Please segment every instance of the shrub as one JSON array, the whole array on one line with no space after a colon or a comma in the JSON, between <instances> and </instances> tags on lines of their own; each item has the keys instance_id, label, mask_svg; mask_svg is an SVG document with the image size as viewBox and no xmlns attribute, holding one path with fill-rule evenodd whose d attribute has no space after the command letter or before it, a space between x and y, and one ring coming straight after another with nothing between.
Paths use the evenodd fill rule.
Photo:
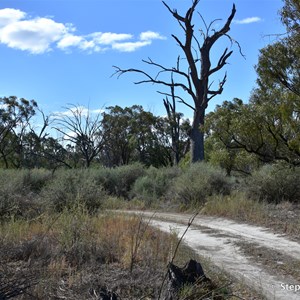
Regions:
<instances>
[{"instance_id":1,"label":"shrub","mask_svg":"<svg viewBox=\"0 0 300 300\"><path fill-rule=\"evenodd\" d=\"M138 199L146 202L147 206L160 199L166 197L169 186L170 186L175 178L179 176L181 170L175 167L169 168L164 168L158 169L151 166L146 172L146 173L143 177L139 177L136 181L132 189L132 195Z\"/></svg>"},{"instance_id":2,"label":"shrub","mask_svg":"<svg viewBox=\"0 0 300 300\"><path fill-rule=\"evenodd\" d=\"M244 188L248 197L259 200L265 200L269 202L278 203L282 201L299 202L300 200L300 168L292 168L282 164L275 165L266 165L257 171L247 180Z\"/></svg>"},{"instance_id":3,"label":"shrub","mask_svg":"<svg viewBox=\"0 0 300 300\"><path fill-rule=\"evenodd\" d=\"M226 177L225 173L219 168L213 166L209 164L201 162L193 164L187 169L177 178L169 189L170 195L173 195L174 199L180 203L186 205L194 205L202 204L206 201L208 196L215 195L226 195L230 194L231 189L232 185L230 177Z\"/></svg>"},{"instance_id":4,"label":"shrub","mask_svg":"<svg viewBox=\"0 0 300 300\"><path fill-rule=\"evenodd\" d=\"M48 182L52 177L52 175L51 171L44 169L33 169L31 170L23 170L23 186L32 192L39 193L42 189Z\"/></svg>"},{"instance_id":5,"label":"shrub","mask_svg":"<svg viewBox=\"0 0 300 300\"><path fill-rule=\"evenodd\" d=\"M104 189L108 194L113 196L122 197L128 199L130 198L130 192L134 184L137 179L145 174L145 170L142 164L137 163L130 165L126 165L111 169L105 168L98 169L93 171L95 177L98 184L102 185Z\"/></svg>"},{"instance_id":6,"label":"shrub","mask_svg":"<svg viewBox=\"0 0 300 300\"><path fill-rule=\"evenodd\" d=\"M65 208L70 209L77 205L83 205L90 212L96 211L102 206L102 202L106 195L101 185L97 184L94 174L89 170L84 170L59 170L55 175L52 181L45 187L41 193L41 197L48 207L57 212L62 212Z\"/></svg>"},{"instance_id":7,"label":"shrub","mask_svg":"<svg viewBox=\"0 0 300 300\"><path fill-rule=\"evenodd\" d=\"M3 219L8 218L12 216L17 217L33 218L40 213L41 207L37 200L37 194L47 183L51 177L51 172L46 170L38 169L32 170L0 170L0 218Z\"/></svg>"}]
</instances>

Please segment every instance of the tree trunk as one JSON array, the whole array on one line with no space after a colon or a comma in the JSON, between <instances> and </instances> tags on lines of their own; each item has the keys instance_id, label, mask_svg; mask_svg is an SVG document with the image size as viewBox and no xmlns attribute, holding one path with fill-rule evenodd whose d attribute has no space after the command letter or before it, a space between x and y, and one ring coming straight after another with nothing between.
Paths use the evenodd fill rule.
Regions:
<instances>
[{"instance_id":1,"label":"tree trunk","mask_svg":"<svg viewBox=\"0 0 300 300\"><path fill-rule=\"evenodd\" d=\"M192 123L192 127L190 136L191 152L191 162L193 163L204 160L204 133L203 128L204 124L205 110L203 109L194 111L194 118Z\"/></svg>"}]
</instances>

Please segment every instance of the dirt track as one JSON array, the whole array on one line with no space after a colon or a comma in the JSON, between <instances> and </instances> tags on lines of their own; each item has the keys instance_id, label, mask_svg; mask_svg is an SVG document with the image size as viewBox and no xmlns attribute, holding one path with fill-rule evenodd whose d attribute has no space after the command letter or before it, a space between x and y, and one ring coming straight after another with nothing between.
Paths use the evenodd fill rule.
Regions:
<instances>
[{"instance_id":1,"label":"dirt track","mask_svg":"<svg viewBox=\"0 0 300 300\"><path fill-rule=\"evenodd\" d=\"M300 244L290 240L284 236L273 233L265 228L244 224L240 224L233 221L224 219L199 215L195 219L191 227L185 236L184 241L202 256L209 257L214 264L245 284L254 288L260 293L264 295L265 299L288 300L300 299L300 278L299 273L293 272L292 268L300 268ZM182 235L191 216L186 214L162 213L157 213L151 222L152 226L158 227L163 231L169 232L174 229L179 235ZM244 250L253 247L261 247L262 254L257 257L257 253L249 254ZM153 212L137 212L149 217L153 216ZM260 260L260 256L265 256L265 261Z\"/></svg>"}]
</instances>

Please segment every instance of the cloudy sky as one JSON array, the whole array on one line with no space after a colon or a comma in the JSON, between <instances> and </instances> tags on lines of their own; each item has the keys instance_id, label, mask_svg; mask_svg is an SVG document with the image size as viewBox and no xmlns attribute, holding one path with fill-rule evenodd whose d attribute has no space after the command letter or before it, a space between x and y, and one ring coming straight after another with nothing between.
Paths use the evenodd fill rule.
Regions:
<instances>
[{"instance_id":1,"label":"cloudy sky","mask_svg":"<svg viewBox=\"0 0 300 300\"><path fill-rule=\"evenodd\" d=\"M125 75L118 79L110 76L114 73L113 64L123 68L144 68L154 75L157 69L151 69L142 63L142 59L150 58L159 63L169 67L175 66L177 57L182 52L171 37L173 33L182 38L182 33L178 24L159 0L0 0L0 7L0 97L13 95L36 100L41 108L47 113L58 111L69 103L85 106L97 109L112 105L129 106L139 103L156 114L164 114L161 95L156 92L161 87L150 85L134 85L133 82L143 78L133 74ZM223 95L215 98L208 109L213 109L216 104L237 97L247 100L254 85L256 76L254 66L257 62L259 50L274 39L270 34L283 32L277 12L282 6L282 0L235 0L237 12L231 28L231 36L240 43L247 60L240 55L237 47L233 46L234 54L229 58L226 68L228 78ZM216 18L215 29L219 29L231 12L232 0L201 0L197 9L207 24ZM179 13L184 14L192 2L191 0L171 0L167 2L171 8L177 8ZM217 44L212 53L212 60L216 62L226 46L231 46L226 39ZM194 19L195 29L203 27L203 21L196 13ZM216 82L224 76L225 68L220 73L219 78L213 78ZM182 108L186 115L192 114L188 109Z\"/></svg>"}]
</instances>

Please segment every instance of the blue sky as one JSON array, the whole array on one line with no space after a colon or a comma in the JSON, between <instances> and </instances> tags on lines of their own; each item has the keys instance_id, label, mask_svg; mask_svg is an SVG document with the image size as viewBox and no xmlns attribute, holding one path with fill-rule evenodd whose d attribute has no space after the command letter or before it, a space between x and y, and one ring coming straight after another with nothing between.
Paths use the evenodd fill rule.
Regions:
<instances>
[{"instance_id":1,"label":"blue sky","mask_svg":"<svg viewBox=\"0 0 300 300\"><path fill-rule=\"evenodd\" d=\"M156 114L165 115L162 100L163 96L158 94L157 90L169 92L158 86L148 85L134 85L133 82L143 78L135 74L129 74L118 78L110 76L114 73L113 64L125 68L142 68L155 75L156 68L150 69L140 61L149 57L158 63L171 67L175 66L177 56L182 53L170 34L175 34L182 38L181 28L159 0L0 0L0 97L13 95L36 100L45 113L61 111L68 103L81 105L96 109L113 105L128 106L139 104ZM280 0L235 0L237 12L229 34L239 42L246 57L246 60L241 57L237 47L233 46L234 53L228 60L228 64L215 80L222 79L226 69L228 78L222 95L214 98L208 109L213 110L216 104L237 97L247 100L255 83L256 75L253 67L257 62L259 50L274 39L266 35L283 32L278 12L284 3ZM231 12L233 1L225 0L201 0L197 8L208 24L212 20L222 18L214 24L216 29L220 28ZM165 0L171 8L177 8L179 13L184 14L192 1L188 0ZM231 46L226 39L217 44L212 53L212 61L217 62L217 58L226 45ZM204 27L201 20L196 13L194 17L195 28ZM177 107L188 117L193 113L181 104Z\"/></svg>"}]
</instances>

